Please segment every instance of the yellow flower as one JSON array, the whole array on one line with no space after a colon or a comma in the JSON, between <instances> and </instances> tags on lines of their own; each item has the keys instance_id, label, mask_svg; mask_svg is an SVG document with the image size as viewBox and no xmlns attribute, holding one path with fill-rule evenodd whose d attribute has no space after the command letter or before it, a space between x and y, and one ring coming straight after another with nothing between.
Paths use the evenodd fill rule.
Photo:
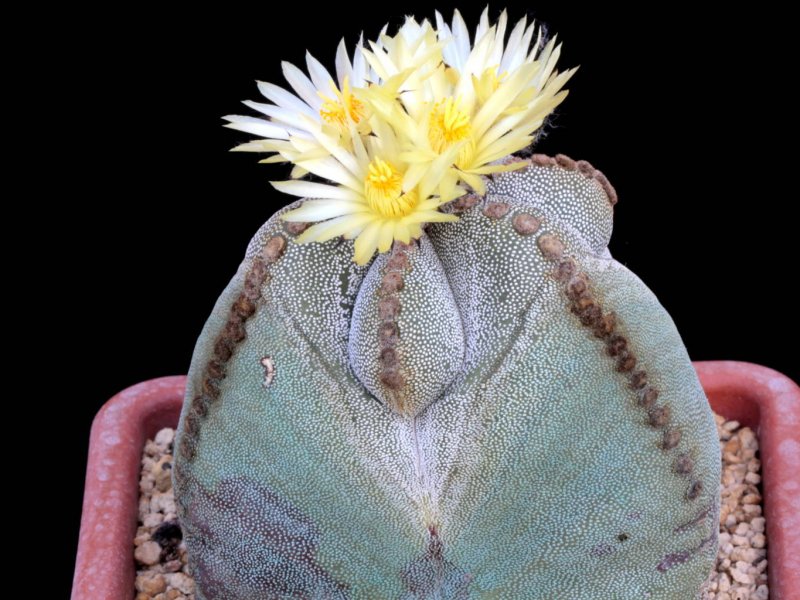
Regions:
<instances>
[{"instance_id":1,"label":"yellow flower","mask_svg":"<svg viewBox=\"0 0 800 600\"><path fill-rule=\"evenodd\" d=\"M375 120L373 134L364 139L353 134L353 152L336 146L336 140L320 129L313 131L320 144L330 150L330 156L298 162L303 169L339 185L296 180L273 182L277 190L308 199L300 207L284 214L283 218L288 221L317 222L296 238L299 243L314 241L323 242L338 236L354 240L354 260L359 264L366 264L376 252L387 252L395 239L406 243L422 235L422 223L458 220L454 215L442 213L438 209L443 200L433 194L458 149L446 153L422 170L411 169L409 164L401 158L400 148L404 143L386 123Z\"/></svg>"},{"instance_id":2,"label":"yellow flower","mask_svg":"<svg viewBox=\"0 0 800 600\"><path fill-rule=\"evenodd\" d=\"M541 32L531 48L536 25L528 25L525 18L518 22L505 42L508 16L503 11L497 24L490 25L487 10L483 13L472 43L461 15L456 11L451 26L437 13L436 45L428 32L431 26L426 22L419 26L410 18L394 38L382 39L382 52L365 52L372 68L379 74L398 70L407 58L407 38L415 39L414 52L418 57L430 53L431 58L420 72L416 85L406 85L400 90L370 88L364 92L381 116L398 129L417 129L417 134L408 133L415 143L405 157L411 162L425 161L459 143L461 148L456 161L457 178L480 193L486 192L481 175L522 167L521 163L506 165L498 164L499 160L530 145L545 119L567 95L563 87L575 69L559 74L554 68L561 52L554 39L542 47Z\"/></svg>"},{"instance_id":3,"label":"yellow flower","mask_svg":"<svg viewBox=\"0 0 800 600\"><path fill-rule=\"evenodd\" d=\"M325 155L326 151L315 143L310 131L313 127L324 127L331 135L338 136L340 145L350 145L350 121L356 123L359 134L368 135L367 108L353 95L353 89L365 86L377 77L370 69L363 55L363 42L359 42L351 62L343 40L337 48L336 61L337 84L324 66L309 53L306 57L308 76L292 63L282 62L284 76L294 91L294 94L276 85L258 81L258 89L271 104L245 101L245 105L267 116L269 120L239 115L227 115L228 127L260 136L264 138L236 146L233 151L263 152L274 155L260 162L290 162ZM297 178L305 175L306 171L296 165L292 175Z\"/></svg>"},{"instance_id":4,"label":"yellow flower","mask_svg":"<svg viewBox=\"0 0 800 600\"><path fill-rule=\"evenodd\" d=\"M571 69L559 74L555 67L560 55L560 47L553 39L543 45L542 34L524 18L515 25L506 42L507 16L504 10L496 24L490 26L487 8L483 13L472 44L461 15L456 10L450 27L437 11L436 16L439 41L444 43L443 58L452 88L452 96L459 99L459 120L470 127L469 153L461 153L457 166L464 181L480 193L485 191L480 175L515 168L520 165L499 165L497 161L532 144L536 130L541 127L545 119L566 97L567 91L561 89L577 69ZM530 46L535 32L537 41ZM437 110L434 104L432 114Z\"/></svg>"},{"instance_id":5,"label":"yellow flower","mask_svg":"<svg viewBox=\"0 0 800 600\"><path fill-rule=\"evenodd\" d=\"M351 62L343 42L336 52L336 81L316 59L307 55L308 76L292 64L283 63L284 73L295 94L269 83L259 83L259 89L272 104L245 103L268 117L228 116L229 126L264 138L238 146L235 150L267 152L273 155L261 162L292 162L292 180L273 183L278 190L308 199L300 207L283 215L286 220L315 222L297 238L298 242L323 241L339 236L355 240L355 261L364 265L376 252L386 252L394 240L407 242L422 235L424 222L457 220L455 216L440 212L439 207L471 189L485 193L484 175L517 168L525 163L502 164L501 159L531 144L538 127L567 94L563 87L575 70L558 73L555 68L561 49L553 40L544 45L541 33L523 17L506 37L507 17L504 11L497 22L491 25L486 9L472 39L458 10L448 25L437 11L435 28L427 19L419 23L410 16L394 36L387 35L385 26L377 41L359 42ZM300 180L310 173L331 183Z\"/></svg>"}]
</instances>

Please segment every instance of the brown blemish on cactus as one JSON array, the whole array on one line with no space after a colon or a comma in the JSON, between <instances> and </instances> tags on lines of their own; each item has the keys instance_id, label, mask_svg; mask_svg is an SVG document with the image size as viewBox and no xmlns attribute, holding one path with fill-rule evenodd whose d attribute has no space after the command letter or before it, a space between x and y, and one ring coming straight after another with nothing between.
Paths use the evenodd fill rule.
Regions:
<instances>
[{"instance_id":1,"label":"brown blemish on cactus","mask_svg":"<svg viewBox=\"0 0 800 600\"><path fill-rule=\"evenodd\" d=\"M379 291L380 294L385 296L395 294L404 288L404 280L402 274L396 271L390 271L385 274L382 279Z\"/></svg>"},{"instance_id":2,"label":"brown blemish on cactus","mask_svg":"<svg viewBox=\"0 0 800 600\"><path fill-rule=\"evenodd\" d=\"M648 421L651 426L655 428L659 428L663 427L669 423L671 412L669 407L665 405L666 406L660 406L652 407L648 412Z\"/></svg>"},{"instance_id":3,"label":"brown blemish on cactus","mask_svg":"<svg viewBox=\"0 0 800 600\"><path fill-rule=\"evenodd\" d=\"M262 250L262 253L266 262L271 263L275 262L281 257L285 250L287 245L286 238L280 235L274 235L269 240Z\"/></svg>"},{"instance_id":4,"label":"brown blemish on cactus","mask_svg":"<svg viewBox=\"0 0 800 600\"><path fill-rule=\"evenodd\" d=\"M458 213L465 211L473 207L481 201L481 197L475 194L466 194L453 201L450 205L452 211Z\"/></svg>"},{"instance_id":5,"label":"brown blemish on cactus","mask_svg":"<svg viewBox=\"0 0 800 600\"><path fill-rule=\"evenodd\" d=\"M644 387L647 383L647 374L642 370L637 370L630 374L630 387L635 390L638 390Z\"/></svg>"},{"instance_id":6,"label":"brown blemish on cactus","mask_svg":"<svg viewBox=\"0 0 800 600\"><path fill-rule=\"evenodd\" d=\"M600 184L607 196L611 205L613 206L617 204L618 200L618 197L615 189L605 175L600 171L595 171L593 178Z\"/></svg>"},{"instance_id":7,"label":"brown blemish on cactus","mask_svg":"<svg viewBox=\"0 0 800 600\"><path fill-rule=\"evenodd\" d=\"M582 324L585 326L593 327L602 319L602 310L598 304L594 302L589 302L578 313Z\"/></svg>"},{"instance_id":8,"label":"brown blemish on cactus","mask_svg":"<svg viewBox=\"0 0 800 600\"><path fill-rule=\"evenodd\" d=\"M621 542L627 541L629 539L629 535L628 534L623 532L624 533L620 533L617 537L617 539Z\"/></svg>"},{"instance_id":9,"label":"brown blemish on cactus","mask_svg":"<svg viewBox=\"0 0 800 600\"><path fill-rule=\"evenodd\" d=\"M532 164L544 167L549 166L553 166L556 164L556 160L544 154L533 154L530 158Z\"/></svg>"},{"instance_id":10,"label":"brown blemish on cactus","mask_svg":"<svg viewBox=\"0 0 800 600\"><path fill-rule=\"evenodd\" d=\"M537 239L537 244L544 257L550 260L557 260L561 259L564 252L564 245L554 234L543 234Z\"/></svg>"},{"instance_id":11,"label":"brown blemish on cactus","mask_svg":"<svg viewBox=\"0 0 800 600\"><path fill-rule=\"evenodd\" d=\"M588 279L584 273L578 273L569 280L567 286L567 295L572 299L577 300L588 290Z\"/></svg>"},{"instance_id":12,"label":"brown blemish on cactus","mask_svg":"<svg viewBox=\"0 0 800 600\"><path fill-rule=\"evenodd\" d=\"M410 265L409 258L405 251L396 247L392 252L387 262L386 270L404 271L408 269Z\"/></svg>"},{"instance_id":13,"label":"brown blemish on cactus","mask_svg":"<svg viewBox=\"0 0 800 600\"><path fill-rule=\"evenodd\" d=\"M206 370L209 376L217 379L221 379L225 377L225 369L223 364L219 361L213 358L208 364Z\"/></svg>"},{"instance_id":14,"label":"brown blemish on cactus","mask_svg":"<svg viewBox=\"0 0 800 600\"><path fill-rule=\"evenodd\" d=\"M491 219L499 219L505 216L509 212L510 208L508 204L497 202L492 202L487 204L483 211L484 215Z\"/></svg>"},{"instance_id":15,"label":"brown blemish on cactus","mask_svg":"<svg viewBox=\"0 0 800 600\"><path fill-rule=\"evenodd\" d=\"M718 534L717 528L712 528L712 533L706 538L701 541L699 545L688 550L665 555L656 567L659 572L663 573L675 566L682 564L691 558L691 556L700 552L712 544L713 544Z\"/></svg>"},{"instance_id":16,"label":"brown blemish on cactus","mask_svg":"<svg viewBox=\"0 0 800 600\"><path fill-rule=\"evenodd\" d=\"M199 431L200 425L200 418L198 414L193 411L189 411L186 416L184 423L184 439L187 435L193 438L195 437Z\"/></svg>"},{"instance_id":17,"label":"brown blemish on cactus","mask_svg":"<svg viewBox=\"0 0 800 600\"><path fill-rule=\"evenodd\" d=\"M267 267L261 259L254 260L250 270L245 278L243 295L253 302L261 296L261 289L267 278Z\"/></svg>"},{"instance_id":18,"label":"brown blemish on cactus","mask_svg":"<svg viewBox=\"0 0 800 600\"><path fill-rule=\"evenodd\" d=\"M536 232L539 228L541 224L540 220L532 215L525 213L520 213L515 216L512 221L512 226L517 233L524 236L530 235Z\"/></svg>"},{"instance_id":19,"label":"brown blemish on cactus","mask_svg":"<svg viewBox=\"0 0 800 600\"><path fill-rule=\"evenodd\" d=\"M663 435L661 447L665 450L670 450L676 447L679 443L681 439L682 435L680 430L676 428L670 428L665 431Z\"/></svg>"},{"instance_id":20,"label":"brown blemish on cactus","mask_svg":"<svg viewBox=\"0 0 800 600\"><path fill-rule=\"evenodd\" d=\"M557 165L567 170L573 171L577 169L576 161L569 157L563 154L557 154L555 157L555 161Z\"/></svg>"},{"instance_id":21,"label":"brown blemish on cactus","mask_svg":"<svg viewBox=\"0 0 800 600\"><path fill-rule=\"evenodd\" d=\"M223 331L223 336L229 340L232 346L241 342L246 336L246 332L243 323L237 319L230 319L227 323Z\"/></svg>"},{"instance_id":22,"label":"brown blemish on cactus","mask_svg":"<svg viewBox=\"0 0 800 600\"><path fill-rule=\"evenodd\" d=\"M233 304L232 311L244 319L248 318L254 314L256 307L254 302L247 294L242 293Z\"/></svg>"},{"instance_id":23,"label":"brown blemish on cactus","mask_svg":"<svg viewBox=\"0 0 800 600\"><path fill-rule=\"evenodd\" d=\"M395 349L391 347L387 347L382 349L379 355L379 360L383 366L388 367L394 367L398 365L398 358L397 353Z\"/></svg>"},{"instance_id":24,"label":"brown blemish on cactus","mask_svg":"<svg viewBox=\"0 0 800 600\"><path fill-rule=\"evenodd\" d=\"M602 316L595 325L593 332L596 337L604 339L612 334L616 326L616 315L612 311Z\"/></svg>"},{"instance_id":25,"label":"brown blemish on cactus","mask_svg":"<svg viewBox=\"0 0 800 600\"><path fill-rule=\"evenodd\" d=\"M227 362L231 358L232 354L232 348L228 339L221 336L216 342L214 346L214 354L217 359L222 362Z\"/></svg>"},{"instance_id":26,"label":"brown blemish on cactus","mask_svg":"<svg viewBox=\"0 0 800 600\"><path fill-rule=\"evenodd\" d=\"M263 368L264 372L264 376L263 383L264 387L269 387L272 383L274 379L275 375L275 367L274 360L269 356L265 356L260 359L260 363Z\"/></svg>"},{"instance_id":27,"label":"brown blemish on cactus","mask_svg":"<svg viewBox=\"0 0 800 600\"><path fill-rule=\"evenodd\" d=\"M592 177L596 170L588 161L584 160L577 160L576 163L577 170L581 172L584 176L588 177Z\"/></svg>"},{"instance_id":28,"label":"brown blemish on cactus","mask_svg":"<svg viewBox=\"0 0 800 600\"><path fill-rule=\"evenodd\" d=\"M388 388L396 391L401 389L405 384L405 379L398 369L394 368L381 371L380 377L380 381Z\"/></svg>"},{"instance_id":29,"label":"brown blemish on cactus","mask_svg":"<svg viewBox=\"0 0 800 600\"><path fill-rule=\"evenodd\" d=\"M382 346L392 346L396 344L399 338L399 329L396 323L392 322L381 323L378 331L379 339Z\"/></svg>"},{"instance_id":30,"label":"brown blemish on cactus","mask_svg":"<svg viewBox=\"0 0 800 600\"><path fill-rule=\"evenodd\" d=\"M399 299L395 296L389 296L381 299L378 304L378 310L380 321L395 320L400 313L401 307Z\"/></svg>"},{"instance_id":31,"label":"brown blemish on cactus","mask_svg":"<svg viewBox=\"0 0 800 600\"><path fill-rule=\"evenodd\" d=\"M700 510L694 518L687 522L680 525L674 529L674 533L682 533L700 524L715 513L715 507L713 504L709 504L708 506Z\"/></svg>"},{"instance_id":32,"label":"brown blemish on cactus","mask_svg":"<svg viewBox=\"0 0 800 600\"><path fill-rule=\"evenodd\" d=\"M392 254L396 253L414 251L419 243L417 240L412 239L409 243L405 243L399 240L395 241L392 248Z\"/></svg>"},{"instance_id":33,"label":"brown blemish on cactus","mask_svg":"<svg viewBox=\"0 0 800 600\"><path fill-rule=\"evenodd\" d=\"M198 395L194 397L190 406L191 410L195 411L200 417L205 417L207 413L208 406L208 402L206 397L202 395Z\"/></svg>"},{"instance_id":34,"label":"brown blemish on cactus","mask_svg":"<svg viewBox=\"0 0 800 600\"><path fill-rule=\"evenodd\" d=\"M211 378L210 376L206 376L203 381L202 386L202 390L205 395L212 399L216 399L219 397L220 391L219 385L216 379Z\"/></svg>"},{"instance_id":35,"label":"brown blemish on cactus","mask_svg":"<svg viewBox=\"0 0 800 600\"><path fill-rule=\"evenodd\" d=\"M649 385L647 385L639 392L638 397L638 401L639 405L648 408L654 405L659 396L659 390Z\"/></svg>"},{"instance_id":36,"label":"brown blemish on cactus","mask_svg":"<svg viewBox=\"0 0 800 600\"><path fill-rule=\"evenodd\" d=\"M625 373L633 370L636 365L637 361L635 357L631 352L626 350L621 353L618 358L616 367L617 371Z\"/></svg>"},{"instance_id":37,"label":"brown blemish on cactus","mask_svg":"<svg viewBox=\"0 0 800 600\"><path fill-rule=\"evenodd\" d=\"M553 273L554 278L558 281L562 282L569 281L569 280L577 270L577 266L575 262L571 257L567 257L558 263Z\"/></svg>"},{"instance_id":38,"label":"brown blemish on cactus","mask_svg":"<svg viewBox=\"0 0 800 600\"><path fill-rule=\"evenodd\" d=\"M619 355L627 349L627 340L622 336L618 334L614 334L609 337L606 343L606 350L608 355L614 357Z\"/></svg>"},{"instance_id":39,"label":"brown blemish on cactus","mask_svg":"<svg viewBox=\"0 0 800 600\"><path fill-rule=\"evenodd\" d=\"M396 319L400 312L401 304L398 295L404 288L404 273L410 268L410 261L407 252L414 247L400 242L395 242L392 252L387 261L386 268L379 289L378 315L381 321L378 331L379 353L379 369L378 378L381 384L393 392L392 397L395 410L404 414L406 407L406 403L402 390L406 384L406 379L402 371L399 356L395 348L399 341L399 328Z\"/></svg>"},{"instance_id":40,"label":"brown blemish on cactus","mask_svg":"<svg viewBox=\"0 0 800 600\"><path fill-rule=\"evenodd\" d=\"M687 491L687 499L692 500L697 499L702 492L704 487L703 482L698 480L694 480L690 485Z\"/></svg>"},{"instance_id":41,"label":"brown blemish on cactus","mask_svg":"<svg viewBox=\"0 0 800 600\"><path fill-rule=\"evenodd\" d=\"M310 227L311 223L307 222L296 222L286 222L286 230L289 234L294 235L298 235L303 232Z\"/></svg>"},{"instance_id":42,"label":"brown blemish on cactus","mask_svg":"<svg viewBox=\"0 0 800 600\"><path fill-rule=\"evenodd\" d=\"M681 475L685 475L690 474L694 467L694 462L692 458L687 454L680 454L676 459L674 464L674 468L675 472Z\"/></svg>"},{"instance_id":43,"label":"brown blemish on cactus","mask_svg":"<svg viewBox=\"0 0 800 600\"><path fill-rule=\"evenodd\" d=\"M184 429L179 449L182 455L189 461L193 461L196 456L196 446L194 442L190 440L187 434L188 432Z\"/></svg>"},{"instance_id":44,"label":"brown blemish on cactus","mask_svg":"<svg viewBox=\"0 0 800 600\"><path fill-rule=\"evenodd\" d=\"M596 306L596 302L591 296L587 295L581 295L575 299L573 306L575 313L579 315L591 307Z\"/></svg>"}]
</instances>

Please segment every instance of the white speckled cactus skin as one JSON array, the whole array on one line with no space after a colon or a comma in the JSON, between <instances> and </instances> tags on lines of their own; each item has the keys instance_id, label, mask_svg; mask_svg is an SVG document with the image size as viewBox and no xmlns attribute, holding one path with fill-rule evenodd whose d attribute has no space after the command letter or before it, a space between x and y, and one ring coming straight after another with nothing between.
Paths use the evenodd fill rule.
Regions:
<instances>
[{"instance_id":1,"label":"white speckled cactus skin","mask_svg":"<svg viewBox=\"0 0 800 600\"><path fill-rule=\"evenodd\" d=\"M690 599L696 596L716 556L719 456L712 414L672 321L643 283L608 254L614 195L605 178L585 162L536 156L525 169L496 177L484 198L464 197L449 208L462 214L459 222L431 225L419 243L401 245L362 268L354 265L350 240L296 245L297 226L272 217L256 235L238 272L221 297L197 343L176 449L175 480L183 528L201 600L233 600L278 598L419 599Z\"/></svg>"}]
</instances>

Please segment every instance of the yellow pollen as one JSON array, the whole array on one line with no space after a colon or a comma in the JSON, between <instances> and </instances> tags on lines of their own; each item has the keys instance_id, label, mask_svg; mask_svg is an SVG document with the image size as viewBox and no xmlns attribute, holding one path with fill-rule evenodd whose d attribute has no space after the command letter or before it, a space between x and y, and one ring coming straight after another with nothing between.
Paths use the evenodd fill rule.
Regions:
<instances>
[{"instance_id":1,"label":"yellow pollen","mask_svg":"<svg viewBox=\"0 0 800 600\"><path fill-rule=\"evenodd\" d=\"M458 102L451 97L449 97L436 103L431 111L428 136L432 148L436 153L441 153L448 149L453 143L463 140L469 137L471 133L470 117L460 109Z\"/></svg>"},{"instance_id":2,"label":"yellow pollen","mask_svg":"<svg viewBox=\"0 0 800 600\"><path fill-rule=\"evenodd\" d=\"M358 124L365 115L364 104L353 95L350 88L349 81L345 79L342 91L339 91L331 81L331 86L336 97L332 98L319 94L324 101L319 111L322 118L328 123L341 129L345 127L348 115L353 122Z\"/></svg>"},{"instance_id":3,"label":"yellow pollen","mask_svg":"<svg viewBox=\"0 0 800 600\"><path fill-rule=\"evenodd\" d=\"M400 217L410 214L418 204L418 197L415 190L403 195L402 188L402 174L390 164L376 157L368 166L368 173L365 179L365 196L370 209L384 217Z\"/></svg>"}]
</instances>

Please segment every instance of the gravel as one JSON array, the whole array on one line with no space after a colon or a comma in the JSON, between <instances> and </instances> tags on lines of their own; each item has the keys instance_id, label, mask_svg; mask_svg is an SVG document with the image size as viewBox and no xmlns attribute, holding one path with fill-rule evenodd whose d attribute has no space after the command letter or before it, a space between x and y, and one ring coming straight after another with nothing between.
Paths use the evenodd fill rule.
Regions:
<instances>
[{"instance_id":1,"label":"gravel","mask_svg":"<svg viewBox=\"0 0 800 600\"><path fill-rule=\"evenodd\" d=\"M174 429L162 429L154 438L145 444L139 488L139 524L134 542L134 555L137 565L137 574L135 582L136 600L195 600L194 582L189 572L186 550L177 518L171 480L172 450L175 434Z\"/></svg>"},{"instance_id":2,"label":"gravel","mask_svg":"<svg viewBox=\"0 0 800 600\"><path fill-rule=\"evenodd\" d=\"M767 583L766 528L762 512L757 438L751 429L715 415L722 450L723 468L721 486L720 537L716 568L712 571L701 595L701 600L766 600L769 596ZM174 429L161 429L153 440L148 440L144 449L140 482L139 525L134 542L134 555L137 565L136 600L195 600L194 584L187 562L187 554L178 523L171 481L172 450L175 434Z\"/></svg>"},{"instance_id":3,"label":"gravel","mask_svg":"<svg viewBox=\"0 0 800 600\"><path fill-rule=\"evenodd\" d=\"M737 421L728 421L715 414L722 454L722 469L719 549L715 570L711 573L702 596L702 600L763 600L769 597L767 578L766 524L762 509L762 498L759 488L760 480L760 461L757 457L758 441L753 431L747 427L741 427Z\"/></svg>"}]
</instances>

